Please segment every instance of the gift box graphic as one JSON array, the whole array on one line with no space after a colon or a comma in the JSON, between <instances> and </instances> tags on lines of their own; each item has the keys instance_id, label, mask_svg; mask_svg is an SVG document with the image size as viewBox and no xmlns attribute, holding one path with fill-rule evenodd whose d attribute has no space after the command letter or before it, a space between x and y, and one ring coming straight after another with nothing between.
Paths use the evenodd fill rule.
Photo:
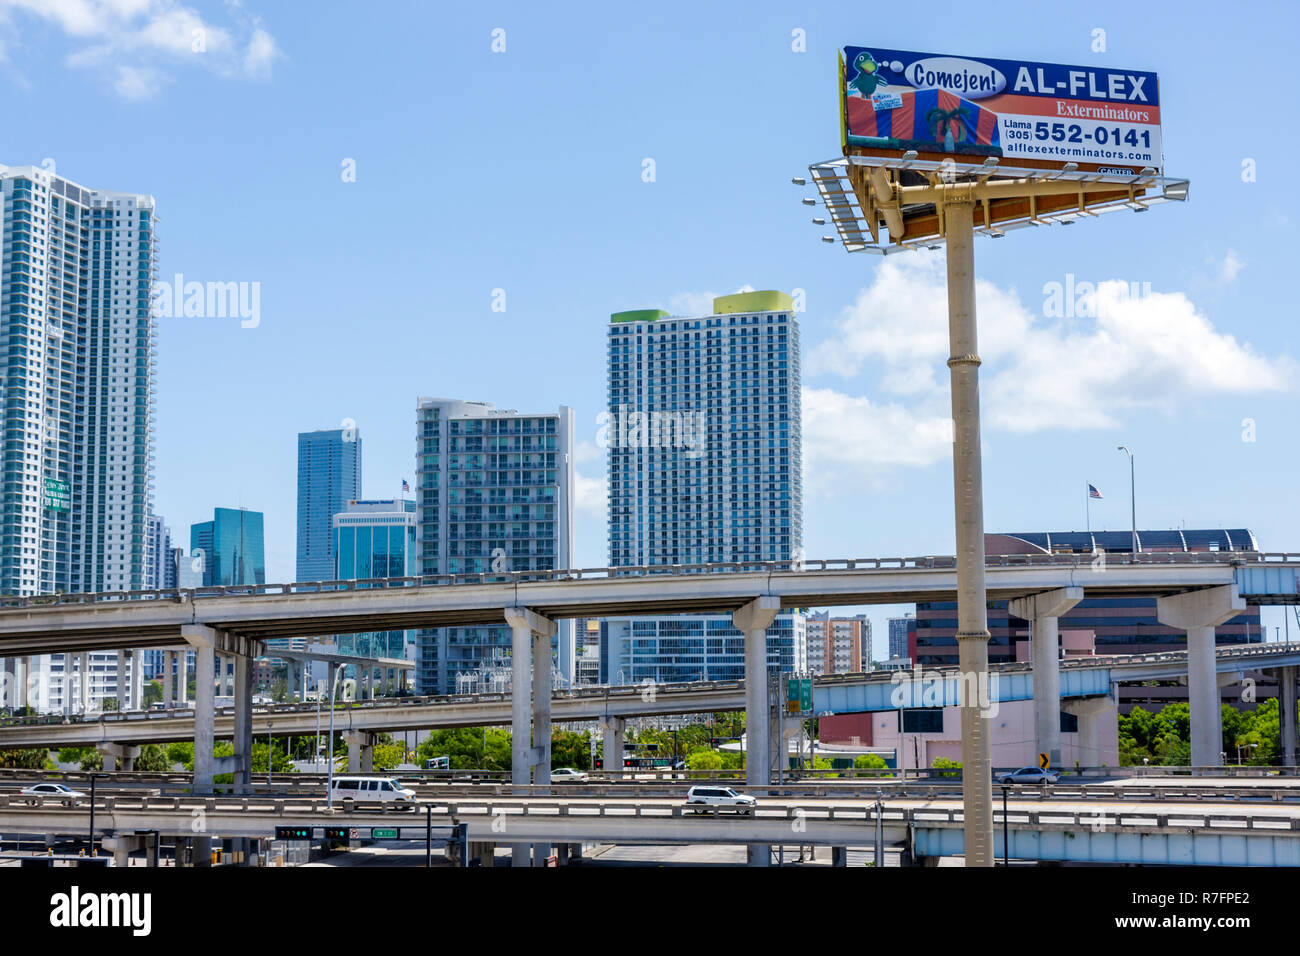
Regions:
<instances>
[{"instance_id":1,"label":"gift box graphic","mask_svg":"<svg viewBox=\"0 0 1300 956\"><path fill-rule=\"evenodd\" d=\"M935 152L1002 155L997 113L941 89L899 92L883 91L871 99L850 95L846 100L849 144Z\"/></svg>"}]
</instances>

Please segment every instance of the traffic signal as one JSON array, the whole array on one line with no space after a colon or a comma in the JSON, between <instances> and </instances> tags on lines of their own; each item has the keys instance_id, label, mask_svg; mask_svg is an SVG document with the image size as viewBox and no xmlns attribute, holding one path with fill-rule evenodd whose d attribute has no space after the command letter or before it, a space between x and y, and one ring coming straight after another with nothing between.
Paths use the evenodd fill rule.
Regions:
<instances>
[{"instance_id":1,"label":"traffic signal","mask_svg":"<svg viewBox=\"0 0 1300 956\"><path fill-rule=\"evenodd\" d=\"M340 827L336 826L332 827L327 827L324 827L324 834L326 839L336 841L348 841L350 838L350 829L347 827Z\"/></svg>"},{"instance_id":2,"label":"traffic signal","mask_svg":"<svg viewBox=\"0 0 1300 956\"><path fill-rule=\"evenodd\" d=\"M275 838L278 840L311 840L311 827L287 827L277 826L275 829Z\"/></svg>"}]
</instances>

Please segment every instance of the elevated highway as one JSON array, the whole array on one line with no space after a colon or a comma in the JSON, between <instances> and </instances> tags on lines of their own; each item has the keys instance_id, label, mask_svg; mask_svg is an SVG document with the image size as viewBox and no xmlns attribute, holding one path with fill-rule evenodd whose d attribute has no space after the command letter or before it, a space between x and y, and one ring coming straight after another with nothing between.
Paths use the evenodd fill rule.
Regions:
<instances>
[{"instance_id":1,"label":"elevated highway","mask_svg":"<svg viewBox=\"0 0 1300 956\"><path fill-rule=\"evenodd\" d=\"M551 719L563 723L744 710L745 682L734 681L644 686L592 686L552 694ZM194 739L194 711L183 708L148 712L105 712L90 720L59 716L0 718L0 749L49 748L119 744L163 743ZM456 727L509 725L513 698L506 693L436 697L382 698L335 707L335 730L371 734ZM819 677L814 681L813 712L817 714L893 711L900 707L953 705L959 702L963 684L954 669L915 672L876 672ZM1106 697L1115 683L1174 678L1187 674L1187 651L1076 659L1060 662L1060 699ZM254 736L308 736L327 726L329 712L308 703L254 707L252 716ZM1257 669L1300 665L1300 642L1293 643L1226 646L1215 649L1215 670L1223 675ZM1034 699L1034 671L1030 663L991 664L990 700L1003 702ZM235 707L215 708L215 735L220 738L234 734Z\"/></svg>"},{"instance_id":2,"label":"elevated highway","mask_svg":"<svg viewBox=\"0 0 1300 956\"><path fill-rule=\"evenodd\" d=\"M767 669L767 629L781 609L948 600L956 594L956 558L933 556L920 558L828 560L443 576L365 581L11 598L0 601L0 658L17 659L36 654L184 645L195 649L197 673L214 672L218 656L231 657L236 705L230 717L233 758L211 756L217 725L212 685L199 681L193 719L196 783L209 784L217 773L232 772L239 787L248 787L253 734L307 732L308 718L266 714L256 729L251 700L251 662L270 638L505 622L512 629L510 724L513 730L512 777L518 783L549 783L551 722L550 644L558 618L705 612L731 613L733 625L744 634L747 675ZM1034 677L1018 681L1035 696L1036 745L1058 761L1061 687L1073 678L1059 666L1053 638L1059 615L1084 597L1137 593L1157 596L1158 620L1187 631L1193 762L1208 766L1221 754L1213 628L1244 610L1246 603L1297 603L1300 599L1300 555L1248 552L995 556L986 561L987 598L1011 601L1012 613L1030 620L1036 646ZM773 758L766 679L743 684L749 743L747 778L752 785L769 784ZM350 733L412 726L383 713L350 714ZM596 711L611 721L605 754L621 755L621 717ZM463 722L494 723L491 705L462 707ZM954 691L988 681L984 670L954 678ZM566 706L577 720L594 709L589 701ZM871 689L864 684L856 710L869 710ZM1284 744L1290 756L1300 749L1293 732ZM1294 670L1281 684L1294 695Z\"/></svg>"},{"instance_id":3,"label":"elevated highway","mask_svg":"<svg viewBox=\"0 0 1300 956\"><path fill-rule=\"evenodd\" d=\"M874 843L878 816L885 843L904 843L920 862L963 852L961 799L836 799L765 799L751 815L742 817L720 812L695 813L676 798L615 799L484 797L430 801L431 813L327 810L321 799L258 797L226 798L174 798L111 796L96 801L97 832L105 836L155 830L165 836L190 838L199 817L210 837L269 837L277 826L409 827L422 831L427 818L438 826L467 823L470 841L491 843L575 844L583 842L865 846ZM1005 820L1014 858L1102 863L1300 866L1300 806L1114 801L1029 801L1009 800ZM84 833L87 816L83 808L26 805L0 794L0 833ZM1001 855L1002 813L995 812L996 847Z\"/></svg>"},{"instance_id":4,"label":"elevated highway","mask_svg":"<svg viewBox=\"0 0 1300 956\"><path fill-rule=\"evenodd\" d=\"M774 595L783 609L951 600L956 592L955 558L942 556L676 566L432 576L355 581L0 598L0 657L92 650L173 646L184 642L183 628L199 624L256 641L279 637L504 623L506 608L527 608L547 618L589 617L737 611L757 596ZM1191 552L1124 555L1018 555L989 557L986 571L989 600L1012 599L1050 590L1079 587L1099 597L1136 591L1158 596L1235 584L1248 603L1300 603L1300 554Z\"/></svg>"}]
</instances>

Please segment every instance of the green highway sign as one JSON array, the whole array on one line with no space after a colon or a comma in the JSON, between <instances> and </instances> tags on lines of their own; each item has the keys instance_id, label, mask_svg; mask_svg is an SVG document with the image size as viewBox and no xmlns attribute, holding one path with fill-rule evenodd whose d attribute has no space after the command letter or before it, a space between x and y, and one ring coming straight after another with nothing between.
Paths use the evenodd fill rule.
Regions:
<instances>
[{"instance_id":1,"label":"green highway sign","mask_svg":"<svg viewBox=\"0 0 1300 956\"><path fill-rule=\"evenodd\" d=\"M812 709L812 678L790 678L787 683L787 713L810 713Z\"/></svg>"},{"instance_id":2,"label":"green highway sign","mask_svg":"<svg viewBox=\"0 0 1300 956\"><path fill-rule=\"evenodd\" d=\"M398 838L398 828L371 828L371 839L379 840L394 839Z\"/></svg>"}]
</instances>

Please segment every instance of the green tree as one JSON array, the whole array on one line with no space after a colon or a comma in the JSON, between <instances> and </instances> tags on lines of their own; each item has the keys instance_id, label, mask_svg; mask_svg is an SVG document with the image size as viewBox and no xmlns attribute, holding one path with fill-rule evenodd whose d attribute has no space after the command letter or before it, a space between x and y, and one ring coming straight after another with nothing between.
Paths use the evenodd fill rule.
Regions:
<instances>
[{"instance_id":1,"label":"green tree","mask_svg":"<svg viewBox=\"0 0 1300 956\"><path fill-rule=\"evenodd\" d=\"M65 764L70 763L77 763L82 771L99 771L103 769L103 757L95 747L68 747L58 750L58 761Z\"/></svg>"},{"instance_id":2,"label":"green tree","mask_svg":"<svg viewBox=\"0 0 1300 956\"><path fill-rule=\"evenodd\" d=\"M168 758L166 749L158 744L144 744L134 763L135 769L144 772L166 772L171 770L171 762Z\"/></svg>"},{"instance_id":3,"label":"green tree","mask_svg":"<svg viewBox=\"0 0 1300 956\"><path fill-rule=\"evenodd\" d=\"M27 749L25 750L0 750L0 768L33 770L52 769L48 751L41 749Z\"/></svg>"},{"instance_id":4,"label":"green tree","mask_svg":"<svg viewBox=\"0 0 1300 956\"><path fill-rule=\"evenodd\" d=\"M119 705L117 697L106 697L102 699L101 705L101 709L106 712L115 712L119 710Z\"/></svg>"},{"instance_id":5,"label":"green tree","mask_svg":"<svg viewBox=\"0 0 1300 956\"><path fill-rule=\"evenodd\" d=\"M583 771L591 770L590 755L590 734L561 730L552 730L551 757L552 768L569 767Z\"/></svg>"},{"instance_id":6,"label":"green tree","mask_svg":"<svg viewBox=\"0 0 1300 956\"><path fill-rule=\"evenodd\" d=\"M163 688L160 681L154 680L146 683L143 689L142 697L143 705L145 709L149 708L153 703L161 702L163 697Z\"/></svg>"},{"instance_id":7,"label":"green tree","mask_svg":"<svg viewBox=\"0 0 1300 956\"><path fill-rule=\"evenodd\" d=\"M167 745L165 753L169 765L168 769L177 764L183 765L188 770L193 771L193 746L192 742L181 741L171 743Z\"/></svg>"},{"instance_id":8,"label":"green tree","mask_svg":"<svg viewBox=\"0 0 1300 956\"><path fill-rule=\"evenodd\" d=\"M957 777L961 774L955 771L961 771L962 765L961 761L955 760L948 758L940 757L933 760L932 767L941 771L937 776L946 777Z\"/></svg>"},{"instance_id":9,"label":"green tree","mask_svg":"<svg viewBox=\"0 0 1300 956\"><path fill-rule=\"evenodd\" d=\"M378 772L393 770L404 762L405 749L402 745L394 743L378 743L372 749L372 761L373 769Z\"/></svg>"}]
</instances>

